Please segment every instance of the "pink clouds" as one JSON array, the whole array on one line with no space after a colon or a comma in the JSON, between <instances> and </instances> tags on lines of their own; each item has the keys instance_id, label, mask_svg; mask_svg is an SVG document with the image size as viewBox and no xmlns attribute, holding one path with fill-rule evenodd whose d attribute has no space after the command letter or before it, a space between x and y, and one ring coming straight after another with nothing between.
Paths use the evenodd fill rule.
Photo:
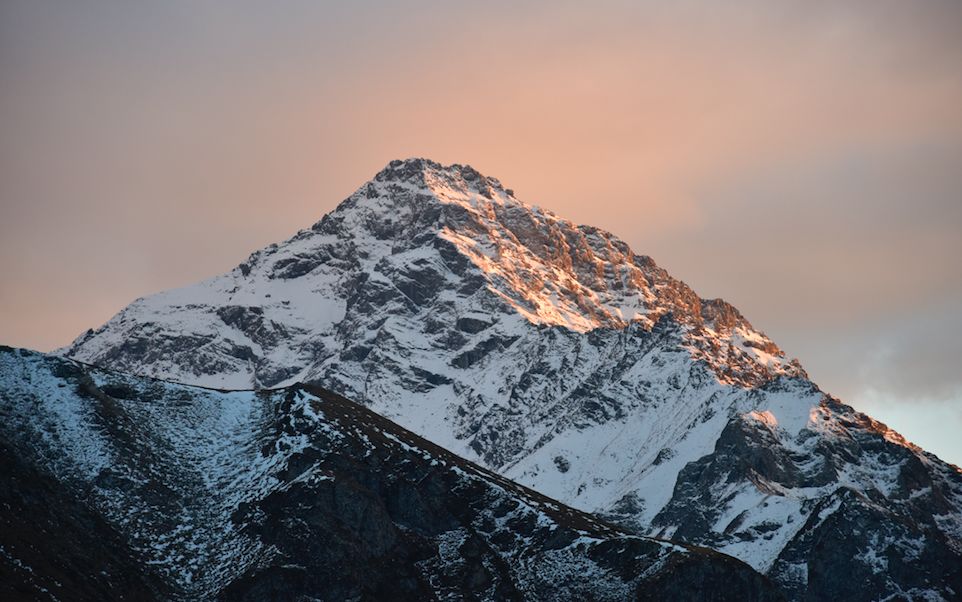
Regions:
<instances>
[{"instance_id":1,"label":"pink clouds","mask_svg":"<svg viewBox=\"0 0 962 602\"><path fill-rule=\"evenodd\" d=\"M851 332L847 340L865 342L864 316L907 324L914 307L959 298L959 222L962 125L962 8L951 2L795 3L749 2L726 8L716 3L531 3L459 7L433 2L332 4L290 2L283 10L260 3L171 3L146 7L64 3L60 6L7 3L0 9L0 266L0 342L46 349L60 345L141 294L193 281L229 268L251 251L311 223L392 158L420 155L446 162L469 162L515 189L519 197L570 218L608 228L682 277L705 296L725 295L807 366L830 390L857 389L856 383L819 366L819 323Z\"/></svg>"}]
</instances>

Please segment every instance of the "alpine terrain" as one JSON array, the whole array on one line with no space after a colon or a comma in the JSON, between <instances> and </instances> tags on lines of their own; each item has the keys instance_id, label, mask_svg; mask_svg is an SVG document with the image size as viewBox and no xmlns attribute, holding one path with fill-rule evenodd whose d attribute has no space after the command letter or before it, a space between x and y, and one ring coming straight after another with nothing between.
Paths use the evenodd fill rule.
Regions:
<instances>
[{"instance_id":1,"label":"alpine terrain","mask_svg":"<svg viewBox=\"0 0 962 602\"><path fill-rule=\"evenodd\" d=\"M266 389L309 383L340 393L449 450L536 491L640 534L707 546L739 558L771 578L791 599L957 599L962 597L962 472L820 390L800 367L726 301L703 298L608 232L573 223L516 199L510 189L468 167L415 159L393 162L312 227L257 252L228 273L189 287L140 298L98 329L84 333L61 355L105 368L201 386L231 389ZM257 525L280 520L269 503L248 509ZM308 472L296 487L326 487ZM297 493L286 488L265 501Z\"/></svg>"},{"instance_id":2,"label":"alpine terrain","mask_svg":"<svg viewBox=\"0 0 962 602\"><path fill-rule=\"evenodd\" d=\"M3 347L0 351L0 464L0 597L5 600L461 600L623 600L690 599L712 590L716 600L781 600L771 581L737 560L710 550L630 535L518 485L431 444L365 408L321 388L308 386L256 392L219 392L94 369L62 358Z\"/></svg>"}]
</instances>

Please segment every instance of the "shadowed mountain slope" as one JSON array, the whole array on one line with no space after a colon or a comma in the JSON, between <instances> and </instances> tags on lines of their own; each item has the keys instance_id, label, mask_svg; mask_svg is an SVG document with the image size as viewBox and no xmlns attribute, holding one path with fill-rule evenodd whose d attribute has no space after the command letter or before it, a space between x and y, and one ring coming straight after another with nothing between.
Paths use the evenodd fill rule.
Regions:
<instances>
[{"instance_id":1,"label":"shadowed mountain slope","mask_svg":"<svg viewBox=\"0 0 962 602\"><path fill-rule=\"evenodd\" d=\"M28 351L0 347L0 444L5 452L0 497L0 567L6 599L432 600L685 599L711 592L716 600L780 600L780 595L770 582L745 564L713 551L630 535L455 456L361 406L321 388L296 386L264 392L224 392L123 375Z\"/></svg>"}]
</instances>

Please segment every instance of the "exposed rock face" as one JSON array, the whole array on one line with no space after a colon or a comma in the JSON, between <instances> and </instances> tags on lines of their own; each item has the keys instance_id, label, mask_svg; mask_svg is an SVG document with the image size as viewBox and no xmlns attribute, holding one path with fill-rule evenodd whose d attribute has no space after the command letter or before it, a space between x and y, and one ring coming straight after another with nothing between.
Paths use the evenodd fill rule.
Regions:
<instances>
[{"instance_id":1,"label":"exposed rock face","mask_svg":"<svg viewBox=\"0 0 962 602\"><path fill-rule=\"evenodd\" d=\"M821 392L798 365L724 300L706 300L609 233L572 223L515 199L498 181L467 167L417 159L393 162L312 228L255 253L234 271L193 286L140 299L64 351L70 357L123 370L202 385L243 388L311 382L342 392L444 447L574 507L602 513L645 534L669 534L737 556L775 579L796 597L874 599L896 594L952 598L960 589L951 567L962 563L962 490L957 469L910 445L893 432ZM834 516L852 531L845 544L859 553L844 559L823 545ZM890 516L897 526L867 529L867 516ZM871 574L854 593L848 575ZM915 556L919 536L927 547Z\"/></svg>"},{"instance_id":2,"label":"exposed rock face","mask_svg":"<svg viewBox=\"0 0 962 602\"><path fill-rule=\"evenodd\" d=\"M5 599L362 600L570 600L679 599L711 591L717 600L779 600L782 596L766 578L739 561L710 551L631 535L507 480L439 448L365 408L318 387L295 387L267 392L218 392L90 369L68 360L0 347L0 461L4 477L0 485L0 572Z\"/></svg>"},{"instance_id":3,"label":"exposed rock face","mask_svg":"<svg viewBox=\"0 0 962 602\"><path fill-rule=\"evenodd\" d=\"M738 417L726 426L712 453L688 465L680 472L672 499L653 520L658 533L750 555L750 549L769 548L778 553L773 560L762 566L795 599L874 599L894 594L910 599L952 599L962 592L962 554L959 546L962 473L914 447L881 424L829 398L819 405L806 427L794 435L778 426L770 415L752 413Z\"/></svg>"}]
</instances>

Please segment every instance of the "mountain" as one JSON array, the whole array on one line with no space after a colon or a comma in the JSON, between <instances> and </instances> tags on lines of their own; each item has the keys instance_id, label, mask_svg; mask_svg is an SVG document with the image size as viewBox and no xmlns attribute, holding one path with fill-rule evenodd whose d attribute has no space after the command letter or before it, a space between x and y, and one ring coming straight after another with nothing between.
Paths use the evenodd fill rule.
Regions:
<instances>
[{"instance_id":1,"label":"mountain","mask_svg":"<svg viewBox=\"0 0 962 602\"><path fill-rule=\"evenodd\" d=\"M678 538L733 554L774 579L792 598L868 600L893 596L953 599L962 591L962 473L819 389L799 366L725 301L700 299L690 288L607 232L573 223L517 200L511 190L470 167L414 159L393 162L312 227L254 254L230 272L195 285L139 299L96 330L89 330L61 353L77 360L139 374L212 387L263 388L310 382L340 392L442 446L541 493L647 535Z\"/></svg>"},{"instance_id":2,"label":"mountain","mask_svg":"<svg viewBox=\"0 0 962 602\"><path fill-rule=\"evenodd\" d=\"M132 377L25 350L0 348L0 459L5 477L0 485L0 592L5 600L33 599L412 600L594 599L601 600L691 598L703 591L715 591L716 600L779 600L781 595L768 580L738 560L708 550L630 535L455 456L361 406L319 387L299 386L260 392L224 392Z\"/></svg>"}]
</instances>

